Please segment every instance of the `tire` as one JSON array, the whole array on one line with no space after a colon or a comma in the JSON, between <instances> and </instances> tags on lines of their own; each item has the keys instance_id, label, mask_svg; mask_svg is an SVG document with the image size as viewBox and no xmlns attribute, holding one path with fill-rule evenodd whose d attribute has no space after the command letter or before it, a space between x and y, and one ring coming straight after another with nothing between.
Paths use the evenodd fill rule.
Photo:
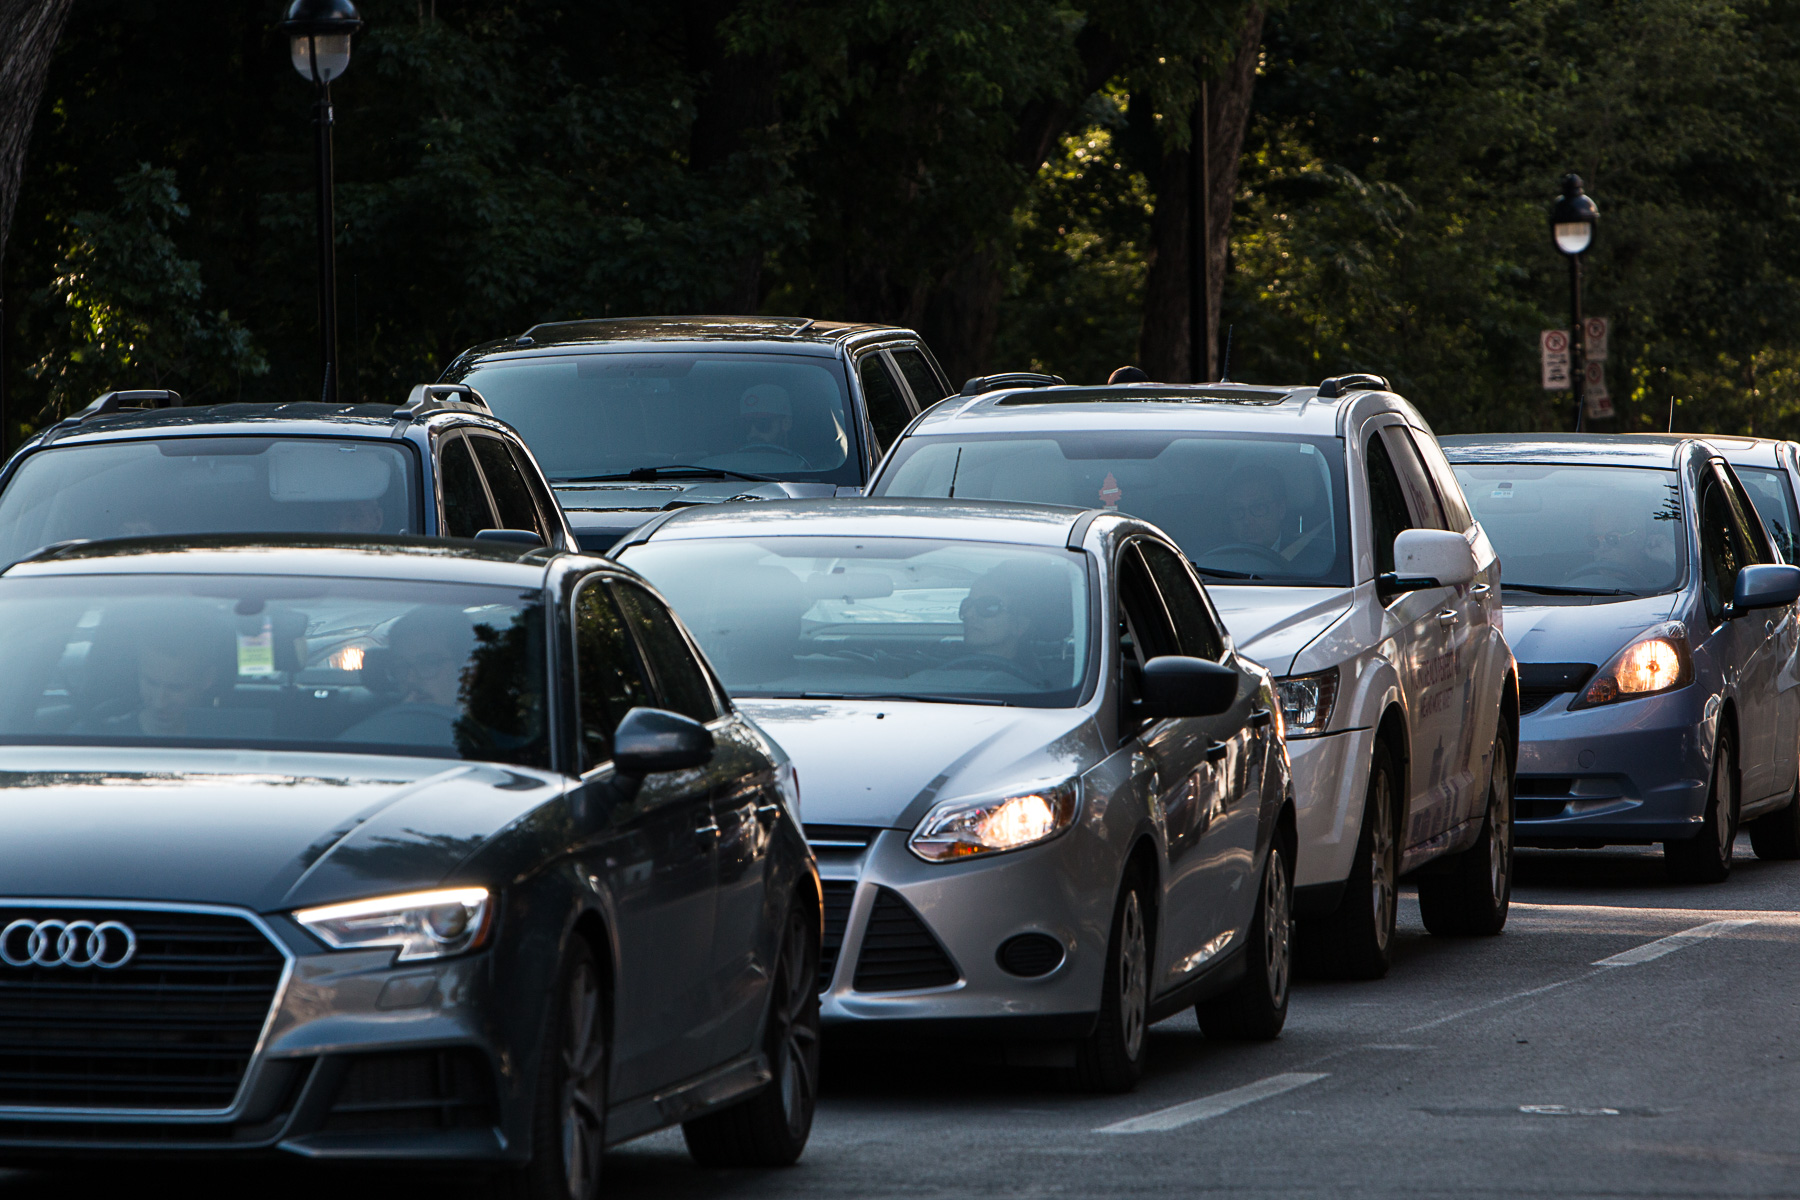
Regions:
<instances>
[{"instance_id":1,"label":"tire","mask_svg":"<svg viewBox=\"0 0 1800 1200\"><path fill-rule=\"evenodd\" d=\"M691 1156L702 1166L711 1168L791 1166L806 1148L815 1112L820 1074L820 1000L814 985L819 967L819 928L810 910L796 900L791 907L771 987L769 1013L763 1043L772 1076L769 1084L752 1096L729 1107L683 1123L683 1133Z\"/></svg>"},{"instance_id":2,"label":"tire","mask_svg":"<svg viewBox=\"0 0 1800 1200\"><path fill-rule=\"evenodd\" d=\"M1300 928L1302 957L1312 972L1325 977L1370 980L1384 977L1391 965L1391 950L1397 919L1399 848L1396 835L1398 790L1391 752L1384 742L1377 740L1372 756L1361 830L1342 902L1334 913L1305 922Z\"/></svg>"},{"instance_id":3,"label":"tire","mask_svg":"<svg viewBox=\"0 0 1800 1200\"><path fill-rule=\"evenodd\" d=\"M1697 884L1721 883L1729 877L1733 846L1738 829L1739 800L1736 783L1735 743L1728 729L1721 728L1713 756L1713 771L1700 832L1690 840L1664 843L1664 860L1670 876L1675 882Z\"/></svg>"},{"instance_id":4,"label":"tire","mask_svg":"<svg viewBox=\"0 0 1800 1200\"><path fill-rule=\"evenodd\" d=\"M605 1129L606 1087L609 1057L607 1012L603 973L591 948L578 937L569 949L559 976L540 1060L531 1136L532 1157L526 1166L510 1174L508 1191L513 1200L593 1200L598 1194Z\"/></svg>"},{"instance_id":5,"label":"tire","mask_svg":"<svg viewBox=\"0 0 1800 1200\"><path fill-rule=\"evenodd\" d=\"M1229 1040L1272 1040L1279 1036L1287 1015L1293 951L1292 878L1287 865L1287 855L1278 840L1270 849L1264 871L1258 908L1248 933L1246 976L1227 993L1196 1004L1196 1015L1203 1032L1209 1038Z\"/></svg>"},{"instance_id":6,"label":"tire","mask_svg":"<svg viewBox=\"0 0 1800 1200\"><path fill-rule=\"evenodd\" d=\"M1099 1018L1094 1032L1077 1045L1076 1081L1083 1090L1115 1094L1131 1091L1142 1076L1146 1055L1152 942L1148 922L1147 886L1134 869L1126 874L1115 904L1107 952Z\"/></svg>"},{"instance_id":7,"label":"tire","mask_svg":"<svg viewBox=\"0 0 1800 1200\"><path fill-rule=\"evenodd\" d=\"M1503 734L1496 737L1492 753L1489 787L1481 832L1475 845L1455 856L1442 872L1418 879L1421 914L1427 930L1437 936L1492 936L1500 934L1507 920L1513 874L1514 827L1513 782L1510 748Z\"/></svg>"},{"instance_id":8,"label":"tire","mask_svg":"<svg viewBox=\"0 0 1800 1200\"><path fill-rule=\"evenodd\" d=\"M1780 810L1751 821L1747 825L1753 850L1758 858L1764 860L1789 860L1800 859L1800 786L1796 786L1796 797Z\"/></svg>"}]
</instances>

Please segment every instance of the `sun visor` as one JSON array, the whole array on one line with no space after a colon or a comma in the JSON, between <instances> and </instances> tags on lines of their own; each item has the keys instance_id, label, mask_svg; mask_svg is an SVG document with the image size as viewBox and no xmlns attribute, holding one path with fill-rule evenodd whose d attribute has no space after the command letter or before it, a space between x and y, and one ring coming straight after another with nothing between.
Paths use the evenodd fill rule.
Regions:
<instances>
[{"instance_id":1,"label":"sun visor","mask_svg":"<svg viewBox=\"0 0 1800 1200\"><path fill-rule=\"evenodd\" d=\"M313 443L289 441L275 444L269 448L269 490L271 499L281 502L335 502L372 500L382 496L389 490L393 468L393 453L386 445L355 446L338 443Z\"/></svg>"}]
</instances>

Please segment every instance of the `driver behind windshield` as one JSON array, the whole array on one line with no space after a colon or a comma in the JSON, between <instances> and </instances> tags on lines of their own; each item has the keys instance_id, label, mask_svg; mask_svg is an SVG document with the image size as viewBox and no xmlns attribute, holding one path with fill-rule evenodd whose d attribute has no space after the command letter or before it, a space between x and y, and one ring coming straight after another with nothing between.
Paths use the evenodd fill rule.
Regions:
<instances>
[{"instance_id":1,"label":"driver behind windshield","mask_svg":"<svg viewBox=\"0 0 1800 1200\"><path fill-rule=\"evenodd\" d=\"M1231 541L1274 551L1283 550L1289 541L1284 536L1288 510L1285 488L1278 474L1244 469L1233 475L1227 486L1226 518Z\"/></svg>"},{"instance_id":2,"label":"driver behind windshield","mask_svg":"<svg viewBox=\"0 0 1800 1200\"><path fill-rule=\"evenodd\" d=\"M1037 564L1016 560L998 564L975 581L958 608L963 628L962 648L967 653L947 664L947 669L990 669L1012 674L1041 688L1046 684L1044 673L1033 643L1066 637L1068 618L1065 584L1051 573L1034 569Z\"/></svg>"},{"instance_id":3,"label":"driver behind windshield","mask_svg":"<svg viewBox=\"0 0 1800 1200\"><path fill-rule=\"evenodd\" d=\"M457 609L421 605L395 621L389 631L385 668L392 686L399 694L398 702L360 722L338 736L344 741L453 746L456 723L462 715L462 690L464 667L469 663L475 638L468 619Z\"/></svg>"},{"instance_id":4,"label":"driver behind windshield","mask_svg":"<svg viewBox=\"0 0 1800 1200\"><path fill-rule=\"evenodd\" d=\"M1598 504L1588 510L1586 544L1592 561L1570 578L1569 583L1577 586L1640 588L1668 575L1671 563L1660 558L1653 552L1664 548L1667 539L1653 547L1649 538L1647 514L1635 506Z\"/></svg>"},{"instance_id":5,"label":"driver behind windshield","mask_svg":"<svg viewBox=\"0 0 1800 1200\"><path fill-rule=\"evenodd\" d=\"M230 627L188 611L145 626L134 649L136 683L135 706L129 711L109 716L101 715L77 725L72 732L119 736L179 736L189 733L190 712L211 705L235 672L236 639Z\"/></svg>"},{"instance_id":6,"label":"driver behind windshield","mask_svg":"<svg viewBox=\"0 0 1800 1200\"><path fill-rule=\"evenodd\" d=\"M738 452L772 448L791 453L788 444L792 423L792 403L786 390L778 385L765 383L750 387L743 392L739 402L739 417L743 440Z\"/></svg>"}]
</instances>

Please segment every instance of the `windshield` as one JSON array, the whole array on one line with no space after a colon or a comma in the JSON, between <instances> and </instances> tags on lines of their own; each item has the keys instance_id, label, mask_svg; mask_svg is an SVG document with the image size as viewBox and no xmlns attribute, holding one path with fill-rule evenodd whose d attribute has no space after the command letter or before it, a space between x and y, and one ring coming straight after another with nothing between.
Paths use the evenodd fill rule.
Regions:
<instances>
[{"instance_id":1,"label":"windshield","mask_svg":"<svg viewBox=\"0 0 1800 1200\"><path fill-rule=\"evenodd\" d=\"M546 766L543 618L537 593L495 587L291 577L122 575L8 580L0 597L0 625L12 635L0 643L0 743L245 747L434 756Z\"/></svg>"},{"instance_id":2,"label":"windshield","mask_svg":"<svg viewBox=\"0 0 1800 1200\"><path fill-rule=\"evenodd\" d=\"M633 547L621 557L659 587L689 627L732 694L743 696L872 696L1070 707L1079 701L1090 643L1085 558L1067 552L988 543L886 538L775 537L652 542Z\"/></svg>"},{"instance_id":3,"label":"windshield","mask_svg":"<svg viewBox=\"0 0 1800 1200\"><path fill-rule=\"evenodd\" d=\"M608 352L496 362L478 366L459 377L482 393L494 413L518 430L553 483L620 478L655 467L676 476L676 468L699 468L688 474L753 475L789 480L857 484L843 369L835 358L774 354Z\"/></svg>"},{"instance_id":4,"label":"windshield","mask_svg":"<svg viewBox=\"0 0 1800 1200\"><path fill-rule=\"evenodd\" d=\"M325 533L392 534L420 533L410 453L389 441L225 436L177 438L56 447L28 456L0 496L0 563L9 564L46 545L65 540L224 533Z\"/></svg>"},{"instance_id":5,"label":"windshield","mask_svg":"<svg viewBox=\"0 0 1800 1200\"><path fill-rule=\"evenodd\" d=\"M1672 591L1679 583L1685 558L1685 524L1678 476L1671 470L1586 466L1455 464L1453 468L1474 512L1502 560L1503 588L1602 595L1649 595Z\"/></svg>"},{"instance_id":6,"label":"windshield","mask_svg":"<svg viewBox=\"0 0 1800 1200\"><path fill-rule=\"evenodd\" d=\"M1796 513L1795 501L1785 470L1735 466L1734 470L1743 485L1766 529L1775 549L1784 562L1791 564L1799 562L1796 530L1800 528L1800 514Z\"/></svg>"},{"instance_id":7,"label":"windshield","mask_svg":"<svg viewBox=\"0 0 1800 1200\"><path fill-rule=\"evenodd\" d=\"M993 499L1115 509L1160 526L1210 580L1347 587L1351 582L1341 445L1336 439L1122 431L903 439L872 495Z\"/></svg>"}]
</instances>

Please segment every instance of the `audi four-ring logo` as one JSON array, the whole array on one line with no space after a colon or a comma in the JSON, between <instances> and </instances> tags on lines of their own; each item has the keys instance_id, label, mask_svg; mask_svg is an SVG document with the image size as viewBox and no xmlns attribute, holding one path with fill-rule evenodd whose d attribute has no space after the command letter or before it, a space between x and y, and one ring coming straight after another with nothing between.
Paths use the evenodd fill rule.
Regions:
<instances>
[{"instance_id":1,"label":"audi four-ring logo","mask_svg":"<svg viewBox=\"0 0 1800 1200\"><path fill-rule=\"evenodd\" d=\"M128 926L114 919L100 922L20 919L8 924L0 934L0 962L15 968L35 966L49 968L57 967L115 969L123 966L133 958L137 949L137 936Z\"/></svg>"}]
</instances>

